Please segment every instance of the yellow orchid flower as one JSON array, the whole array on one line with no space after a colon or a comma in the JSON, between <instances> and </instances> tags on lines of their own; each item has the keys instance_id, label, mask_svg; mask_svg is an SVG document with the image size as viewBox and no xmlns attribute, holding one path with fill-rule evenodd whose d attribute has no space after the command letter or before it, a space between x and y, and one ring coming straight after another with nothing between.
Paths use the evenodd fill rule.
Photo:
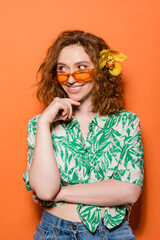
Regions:
<instances>
[{"instance_id":1,"label":"yellow orchid flower","mask_svg":"<svg viewBox=\"0 0 160 240\"><path fill-rule=\"evenodd\" d=\"M109 71L111 75L116 76L120 74L121 70L121 65L118 63L121 62L127 59L128 57L123 54L118 52L118 51L111 49L105 50L107 49L103 50L100 53L99 65L100 69L104 68L105 66L110 69L109 70Z\"/></svg>"}]
</instances>

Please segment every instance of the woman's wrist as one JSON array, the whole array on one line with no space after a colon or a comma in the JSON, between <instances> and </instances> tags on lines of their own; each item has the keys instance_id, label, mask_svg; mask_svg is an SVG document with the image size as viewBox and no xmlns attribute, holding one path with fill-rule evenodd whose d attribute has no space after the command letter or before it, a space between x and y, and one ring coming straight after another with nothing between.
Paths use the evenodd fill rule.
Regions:
<instances>
[{"instance_id":1,"label":"woman's wrist","mask_svg":"<svg viewBox=\"0 0 160 240\"><path fill-rule=\"evenodd\" d=\"M44 127L45 126L49 128L51 124L50 122L45 119L41 116L40 116L38 120L37 125L39 127L43 126Z\"/></svg>"},{"instance_id":2,"label":"woman's wrist","mask_svg":"<svg viewBox=\"0 0 160 240\"><path fill-rule=\"evenodd\" d=\"M66 191L65 191L67 186L63 187L65 186L61 186L60 190L59 191L52 201L57 202L61 201L65 201L65 195Z\"/></svg>"}]
</instances>

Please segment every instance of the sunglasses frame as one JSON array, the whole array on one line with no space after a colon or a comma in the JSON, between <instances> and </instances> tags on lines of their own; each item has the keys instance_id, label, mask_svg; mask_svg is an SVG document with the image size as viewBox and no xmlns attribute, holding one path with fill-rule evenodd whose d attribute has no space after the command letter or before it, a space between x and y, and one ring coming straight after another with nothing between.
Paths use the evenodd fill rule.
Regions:
<instances>
[{"instance_id":1,"label":"sunglasses frame","mask_svg":"<svg viewBox=\"0 0 160 240\"><path fill-rule=\"evenodd\" d=\"M71 75L77 82L82 83L84 83L92 80L95 70L95 68L91 69L87 68L83 69L79 69L71 73L68 73L64 71L54 71L50 73L50 75L51 81L55 82L54 81L58 82L57 81L62 84L66 84L68 81L68 79ZM80 80L76 79L75 74L79 72L84 72L82 71L87 70L90 74L91 78L90 78L86 80ZM57 77L59 73L63 73L66 74L67 78L65 81L58 81L58 77Z\"/></svg>"}]
</instances>

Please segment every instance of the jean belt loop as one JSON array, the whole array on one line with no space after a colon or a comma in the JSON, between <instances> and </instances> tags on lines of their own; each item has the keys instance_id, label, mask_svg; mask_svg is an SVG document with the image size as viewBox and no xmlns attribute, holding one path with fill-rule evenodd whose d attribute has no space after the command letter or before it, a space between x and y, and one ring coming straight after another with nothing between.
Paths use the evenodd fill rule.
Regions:
<instances>
[{"instance_id":1,"label":"jean belt loop","mask_svg":"<svg viewBox=\"0 0 160 240\"><path fill-rule=\"evenodd\" d=\"M55 235L59 235L60 233L61 221L63 220L60 218L58 218L58 222L56 227L57 229L57 234Z\"/></svg>"}]
</instances>

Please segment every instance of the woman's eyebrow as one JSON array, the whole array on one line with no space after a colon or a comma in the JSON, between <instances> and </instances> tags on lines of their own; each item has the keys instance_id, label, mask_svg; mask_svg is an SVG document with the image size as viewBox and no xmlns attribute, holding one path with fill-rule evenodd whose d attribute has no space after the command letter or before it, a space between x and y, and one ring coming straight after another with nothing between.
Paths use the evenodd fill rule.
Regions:
<instances>
[{"instance_id":1,"label":"woman's eyebrow","mask_svg":"<svg viewBox=\"0 0 160 240\"><path fill-rule=\"evenodd\" d=\"M82 61L75 63L78 64L86 63L90 64L90 62L88 61Z\"/></svg>"},{"instance_id":2,"label":"woman's eyebrow","mask_svg":"<svg viewBox=\"0 0 160 240\"><path fill-rule=\"evenodd\" d=\"M56 64L59 65L63 65L68 66L64 63L59 62L59 63Z\"/></svg>"}]
</instances>

